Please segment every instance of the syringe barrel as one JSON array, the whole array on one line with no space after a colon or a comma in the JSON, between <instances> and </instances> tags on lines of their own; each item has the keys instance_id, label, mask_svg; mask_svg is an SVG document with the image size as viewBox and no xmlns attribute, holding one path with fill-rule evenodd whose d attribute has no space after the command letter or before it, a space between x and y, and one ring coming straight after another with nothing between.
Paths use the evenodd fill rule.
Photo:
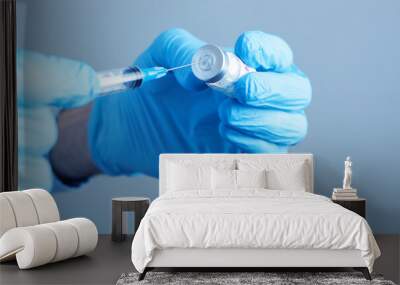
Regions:
<instances>
[{"instance_id":1,"label":"syringe barrel","mask_svg":"<svg viewBox=\"0 0 400 285\"><path fill-rule=\"evenodd\" d=\"M103 95L125 90L128 89L132 89L140 87L143 81L144 76L142 71L138 67L134 66L135 67L130 67L110 70L99 72L97 72L97 78L99 82L100 88L99 95Z\"/></svg>"}]
</instances>

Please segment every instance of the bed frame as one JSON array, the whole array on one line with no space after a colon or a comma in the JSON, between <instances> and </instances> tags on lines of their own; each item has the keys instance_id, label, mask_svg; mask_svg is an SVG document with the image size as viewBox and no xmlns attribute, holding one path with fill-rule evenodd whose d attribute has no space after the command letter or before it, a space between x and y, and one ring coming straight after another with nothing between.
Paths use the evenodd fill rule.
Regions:
<instances>
[{"instance_id":1,"label":"bed frame","mask_svg":"<svg viewBox=\"0 0 400 285\"><path fill-rule=\"evenodd\" d=\"M139 276L139 280L143 280L147 272L156 268L200 268L208 270L227 268L237 271L262 271L273 268L280 269L284 268L288 270L299 268L324 268L329 269L349 267L362 272L367 281L372 279L359 250L340 250L318 249L240 249L236 248L216 249L171 248L169 249L156 250L152 260L145 269ZM207 160L251 158L280 160L281 159L303 159L308 165L309 172L307 178L309 182L305 191L313 193L313 154L160 154L159 171L159 194L162 195L166 190L166 162L177 159L183 159L194 160L198 159Z\"/></svg>"}]
</instances>

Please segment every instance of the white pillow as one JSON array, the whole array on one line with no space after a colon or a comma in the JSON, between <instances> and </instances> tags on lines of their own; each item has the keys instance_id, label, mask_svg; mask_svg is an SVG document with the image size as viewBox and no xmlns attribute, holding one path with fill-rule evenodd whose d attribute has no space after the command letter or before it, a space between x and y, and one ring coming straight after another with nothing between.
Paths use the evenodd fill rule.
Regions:
<instances>
[{"instance_id":1,"label":"white pillow","mask_svg":"<svg viewBox=\"0 0 400 285\"><path fill-rule=\"evenodd\" d=\"M304 167L296 167L298 168L288 169L284 171L271 170L267 172L268 189L277 190L285 190L302 191L306 191L305 187L307 184Z\"/></svg>"},{"instance_id":2,"label":"white pillow","mask_svg":"<svg viewBox=\"0 0 400 285\"><path fill-rule=\"evenodd\" d=\"M264 168L263 170L236 170L237 182L237 188L267 188L267 172Z\"/></svg>"},{"instance_id":3,"label":"white pillow","mask_svg":"<svg viewBox=\"0 0 400 285\"><path fill-rule=\"evenodd\" d=\"M216 190L220 189L224 189L235 190L237 185L236 178L236 170L224 169L218 169L212 168L212 189Z\"/></svg>"},{"instance_id":4,"label":"white pillow","mask_svg":"<svg viewBox=\"0 0 400 285\"><path fill-rule=\"evenodd\" d=\"M211 180L212 178L212 187L214 190L218 190L222 189L227 190L237 190L241 188L267 188L267 181L266 170L249 170L251 171L242 170L216 169L213 168L211 174L212 172Z\"/></svg>"},{"instance_id":5,"label":"white pillow","mask_svg":"<svg viewBox=\"0 0 400 285\"><path fill-rule=\"evenodd\" d=\"M168 167L167 174L167 189L171 191L199 190L202 189L211 189L211 168L206 166L202 166L184 165L169 162L167 166Z\"/></svg>"},{"instance_id":6,"label":"white pillow","mask_svg":"<svg viewBox=\"0 0 400 285\"><path fill-rule=\"evenodd\" d=\"M310 187L308 163L304 160L290 159L270 159L266 160L262 159L242 159L238 161L238 168L241 170L259 170L266 169L267 183L267 189L278 190L305 191Z\"/></svg>"}]
</instances>

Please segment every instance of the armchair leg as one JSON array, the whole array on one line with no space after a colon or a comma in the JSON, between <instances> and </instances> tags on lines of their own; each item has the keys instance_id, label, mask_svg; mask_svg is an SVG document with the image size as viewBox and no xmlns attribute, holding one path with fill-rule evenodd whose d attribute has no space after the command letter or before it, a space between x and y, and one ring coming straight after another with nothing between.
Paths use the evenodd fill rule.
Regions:
<instances>
[{"instance_id":1,"label":"armchair leg","mask_svg":"<svg viewBox=\"0 0 400 285\"><path fill-rule=\"evenodd\" d=\"M360 271L362 272L366 280L372 280L371 276L367 267L357 267L353 269L356 269L354 270Z\"/></svg>"}]
</instances>

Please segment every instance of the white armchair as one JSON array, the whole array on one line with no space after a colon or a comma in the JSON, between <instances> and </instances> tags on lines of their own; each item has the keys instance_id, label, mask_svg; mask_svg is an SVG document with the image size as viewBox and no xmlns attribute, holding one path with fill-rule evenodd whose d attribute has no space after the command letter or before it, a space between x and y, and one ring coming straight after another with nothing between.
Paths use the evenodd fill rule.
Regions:
<instances>
[{"instance_id":1,"label":"white armchair","mask_svg":"<svg viewBox=\"0 0 400 285\"><path fill-rule=\"evenodd\" d=\"M20 269L26 269L82 255L94 250L97 244L98 236L97 228L93 222L85 218L77 218L61 221L60 220L58 209L53 197L46 191L41 189L30 189L30 190L0 193L0 262L16 258L18 265Z\"/></svg>"}]
</instances>

